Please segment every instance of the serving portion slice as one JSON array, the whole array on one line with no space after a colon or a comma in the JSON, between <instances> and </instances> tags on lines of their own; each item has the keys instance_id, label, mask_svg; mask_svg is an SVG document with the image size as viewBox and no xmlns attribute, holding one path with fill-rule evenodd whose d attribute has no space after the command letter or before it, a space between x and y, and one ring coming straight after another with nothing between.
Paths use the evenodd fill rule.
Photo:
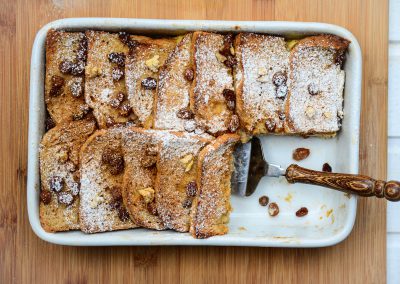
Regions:
<instances>
[{"instance_id":1,"label":"serving portion slice","mask_svg":"<svg viewBox=\"0 0 400 284\"><path fill-rule=\"evenodd\" d=\"M129 48L123 37L117 34L100 31L86 31L86 35L88 43L87 65L85 71L86 80L85 85L85 99L87 104L93 108L93 112L98 122L100 128L106 128L116 124L130 122L134 124L137 118L133 112L129 103L125 83L125 61ZM135 39L140 40L140 36Z\"/></svg>"},{"instance_id":2,"label":"serving portion slice","mask_svg":"<svg viewBox=\"0 0 400 284\"><path fill-rule=\"evenodd\" d=\"M190 94L191 106L197 124L210 134L217 136L226 132L233 132L237 130L238 126L238 118L234 115L235 103L235 95L233 89L232 67L236 63L232 53L232 36L205 32L194 32L192 42L192 47L194 74L194 78Z\"/></svg>"},{"instance_id":3,"label":"serving portion slice","mask_svg":"<svg viewBox=\"0 0 400 284\"><path fill-rule=\"evenodd\" d=\"M52 29L48 31L46 41L46 64L45 87L45 100L46 106L52 120L57 124L67 121L78 120L83 118L90 110L85 103L84 98L84 78L86 59L87 43L85 34L80 32L73 32L57 31Z\"/></svg>"},{"instance_id":4,"label":"serving portion slice","mask_svg":"<svg viewBox=\"0 0 400 284\"><path fill-rule=\"evenodd\" d=\"M127 96L133 111L137 116L139 125L149 129L153 124L153 115L154 102L158 81L159 69L164 63L170 53L175 47L177 43L177 38L154 39L148 38L144 38L132 47L127 57L125 70L126 74Z\"/></svg>"},{"instance_id":5,"label":"serving portion slice","mask_svg":"<svg viewBox=\"0 0 400 284\"><path fill-rule=\"evenodd\" d=\"M231 186L231 176L234 168L233 163L233 155L234 145L240 140L240 136L235 134L226 134L219 137L207 146L199 153L198 164L197 186L198 192L193 201L191 214L190 227L190 232L194 238L207 238L213 236L226 234L228 231L229 214L231 210L230 200Z\"/></svg>"},{"instance_id":6,"label":"serving portion slice","mask_svg":"<svg viewBox=\"0 0 400 284\"><path fill-rule=\"evenodd\" d=\"M236 100L237 102L236 111L240 119L241 125L243 130L252 135L270 133L282 133L284 128L284 118L285 120L284 105L285 99L288 91L287 82L289 62L289 52L286 48L285 38L281 37L250 33L239 33L235 39L235 56L237 60L237 64L234 69L235 79Z\"/></svg>"},{"instance_id":7,"label":"serving portion slice","mask_svg":"<svg viewBox=\"0 0 400 284\"><path fill-rule=\"evenodd\" d=\"M79 177L79 152L81 147L89 136L96 130L96 121L85 119L85 120L60 123L45 134L40 145L40 169L41 185L39 213L40 213L40 221L45 231L50 232L74 230L79 229L78 213L80 184Z\"/></svg>"},{"instance_id":8,"label":"serving portion slice","mask_svg":"<svg viewBox=\"0 0 400 284\"><path fill-rule=\"evenodd\" d=\"M299 41L291 51L290 62L289 94L286 103L285 109L286 115L285 132L304 135L334 136L340 128L343 115L343 93L345 74L342 69L345 57L345 53L350 42L337 36L331 35L320 35L316 36L307 37Z\"/></svg>"},{"instance_id":9,"label":"serving portion slice","mask_svg":"<svg viewBox=\"0 0 400 284\"><path fill-rule=\"evenodd\" d=\"M125 171L125 163L121 144L122 134L127 131L127 127L116 127L114 128L100 130L95 133L86 141L81 150L81 176L80 207L79 211L80 215L80 227L83 232L90 233L119 230L138 227L132 221L123 203L122 196L122 191L123 175Z\"/></svg>"},{"instance_id":10,"label":"serving portion slice","mask_svg":"<svg viewBox=\"0 0 400 284\"><path fill-rule=\"evenodd\" d=\"M191 84L194 78L194 72L191 63L191 56L192 32L185 35L170 54L160 72L159 79L154 108L154 129L171 129L177 131L184 131L193 132L196 127L193 115L190 111L189 102L189 95Z\"/></svg>"},{"instance_id":11,"label":"serving portion slice","mask_svg":"<svg viewBox=\"0 0 400 284\"><path fill-rule=\"evenodd\" d=\"M189 216L193 199L197 193L196 177L197 175L197 158L200 150L211 141L210 136L203 137L182 132L166 132L162 133L158 132L157 135L160 142L160 146L157 161L156 194L156 204L158 213L167 228L186 233L189 229Z\"/></svg>"},{"instance_id":12,"label":"serving portion slice","mask_svg":"<svg viewBox=\"0 0 400 284\"><path fill-rule=\"evenodd\" d=\"M156 164L158 149L157 132L140 128L131 128L123 134L123 141L122 145L125 163L125 171L123 179L122 195L124 203L133 221L138 225L142 227L159 230L165 229L165 226L158 215L156 205L157 194L155 194Z\"/></svg>"}]
</instances>

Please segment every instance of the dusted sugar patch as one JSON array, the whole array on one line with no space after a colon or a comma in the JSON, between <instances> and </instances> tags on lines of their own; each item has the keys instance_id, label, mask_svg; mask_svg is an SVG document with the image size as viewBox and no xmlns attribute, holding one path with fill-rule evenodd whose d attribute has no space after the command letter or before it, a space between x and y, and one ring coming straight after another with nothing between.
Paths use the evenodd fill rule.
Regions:
<instances>
[{"instance_id":1,"label":"dusted sugar patch","mask_svg":"<svg viewBox=\"0 0 400 284\"><path fill-rule=\"evenodd\" d=\"M228 228L229 216L231 209L230 201L231 187L231 177L234 169L233 162L233 155L234 145L240 141L240 136L235 134L226 134L217 138L200 152L198 162L198 173L197 177L198 195L193 199L190 224L190 232L194 238L206 238L217 235L223 235L228 233Z\"/></svg>"},{"instance_id":2,"label":"dusted sugar patch","mask_svg":"<svg viewBox=\"0 0 400 284\"><path fill-rule=\"evenodd\" d=\"M120 127L98 131L89 138L83 146L81 150L81 180L80 203L79 211L80 215L80 229L86 233L90 233L119 230L133 228L137 227L130 218L129 214L124 205L122 198L122 185L126 162L124 158L121 143L121 134L127 131L127 127Z\"/></svg>"},{"instance_id":3,"label":"dusted sugar patch","mask_svg":"<svg viewBox=\"0 0 400 284\"><path fill-rule=\"evenodd\" d=\"M126 83L129 103L133 111L137 115L139 125L145 128L151 128L153 125L153 119L154 115L153 111L154 107L154 102L156 94L159 77L159 70L163 65L171 51L175 48L177 42L177 38L159 39L144 38L133 47L132 47L127 57L127 60L125 68L126 76Z\"/></svg>"},{"instance_id":4,"label":"dusted sugar patch","mask_svg":"<svg viewBox=\"0 0 400 284\"><path fill-rule=\"evenodd\" d=\"M284 38L280 37L249 33L241 33L235 37L235 55L238 62L234 69L237 104L236 110L245 131L251 134L270 133L282 133L284 128L284 122L285 118L284 109L284 105L288 91L288 82L289 52L286 47L286 43Z\"/></svg>"},{"instance_id":5,"label":"dusted sugar patch","mask_svg":"<svg viewBox=\"0 0 400 284\"><path fill-rule=\"evenodd\" d=\"M100 128L106 128L118 124L130 122L135 125L137 118L132 109L128 99L125 83L125 62L130 46L124 39L124 34L115 34L99 31L87 31L86 35L88 43L87 65L85 71L86 82L85 85L85 97L86 103L92 107ZM135 37L136 41L142 39L142 37Z\"/></svg>"},{"instance_id":6,"label":"dusted sugar patch","mask_svg":"<svg viewBox=\"0 0 400 284\"><path fill-rule=\"evenodd\" d=\"M81 147L89 136L96 130L96 124L94 120L81 120L83 121L67 122L61 123L47 132L42 139L40 146L40 173L41 181L40 204L39 211L41 225L45 231L50 232L74 230L79 229L78 213L80 184L79 175L79 152Z\"/></svg>"},{"instance_id":7,"label":"dusted sugar patch","mask_svg":"<svg viewBox=\"0 0 400 284\"><path fill-rule=\"evenodd\" d=\"M232 68L235 64L235 60L232 54L232 36L203 32L194 32L192 43L193 53L194 79L191 91L191 107L194 113L195 119L199 127L203 128L204 130L213 135L218 135L229 131L229 126L233 116L233 112L231 104L224 96L224 90L233 90L233 83Z\"/></svg>"},{"instance_id":8,"label":"dusted sugar patch","mask_svg":"<svg viewBox=\"0 0 400 284\"><path fill-rule=\"evenodd\" d=\"M194 72L190 62L191 56L190 57L192 38L192 34L187 34L182 39L168 57L164 65L161 69L159 77L159 81L155 103L155 115L154 128L159 129L172 129L178 131L185 131L192 132L196 129L195 121L188 115L183 115L183 111L189 111L189 93L192 82L194 78Z\"/></svg>"},{"instance_id":9,"label":"dusted sugar patch","mask_svg":"<svg viewBox=\"0 0 400 284\"><path fill-rule=\"evenodd\" d=\"M330 136L334 135L340 128L343 115L343 93L345 73L342 69L345 57L345 53L350 42L342 38L331 35L321 35L309 37L299 41L296 46L292 49L290 57L290 66L289 95L286 104L286 121L285 128L286 132L307 135L321 135Z\"/></svg>"},{"instance_id":10,"label":"dusted sugar patch","mask_svg":"<svg viewBox=\"0 0 400 284\"><path fill-rule=\"evenodd\" d=\"M208 137L185 133L186 132L174 132L157 132L159 143L159 152L157 162L156 193L156 202L158 214L167 228L182 232L189 232L189 216L192 206L192 202L197 193L197 188L196 179L198 172L197 161L200 150L211 141Z\"/></svg>"},{"instance_id":11,"label":"dusted sugar patch","mask_svg":"<svg viewBox=\"0 0 400 284\"><path fill-rule=\"evenodd\" d=\"M89 110L85 104L84 97L84 78L87 50L87 41L84 33L76 33L61 31L49 30L47 34L46 43L46 64L45 87L45 101L47 109L54 123L58 124L62 122L82 119L88 114Z\"/></svg>"}]
</instances>

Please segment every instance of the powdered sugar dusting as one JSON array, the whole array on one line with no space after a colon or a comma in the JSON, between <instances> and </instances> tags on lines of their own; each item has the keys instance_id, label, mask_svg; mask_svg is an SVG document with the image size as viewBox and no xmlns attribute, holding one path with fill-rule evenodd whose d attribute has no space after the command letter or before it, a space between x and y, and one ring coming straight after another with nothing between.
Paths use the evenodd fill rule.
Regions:
<instances>
[{"instance_id":1,"label":"powdered sugar dusting","mask_svg":"<svg viewBox=\"0 0 400 284\"><path fill-rule=\"evenodd\" d=\"M307 133L308 131L321 133L338 131L340 127L340 118L342 111L343 102L344 72L340 66L334 63L335 50L318 47L307 47L299 46L291 59L290 95L289 108L289 116L296 132ZM318 94L311 95L309 89Z\"/></svg>"},{"instance_id":2,"label":"powdered sugar dusting","mask_svg":"<svg viewBox=\"0 0 400 284\"><path fill-rule=\"evenodd\" d=\"M189 107L189 94L191 82L186 79L184 75L186 70L189 66L190 62L190 53L192 34L188 34L183 37L181 42L177 45L175 49L170 55L160 73L157 94L156 109L154 126L158 129L171 129L179 131L183 131L186 130L184 126L185 120L177 117L177 113L180 109Z\"/></svg>"},{"instance_id":3,"label":"powdered sugar dusting","mask_svg":"<svg viewBox=\"0 0 400 284\"><path fill-rule=\"evenodd\" d=\"M82 166L81 171L80 214L81 230L88 233L107 231L132 228L136 227L130 219L126 221L120 220L117 209L112 204L112 196L109 190L114 187L122 188L122 174L116 175L111 175L102 162L102 154L105 148L117 149L121 147L121 133L127 129L122 127L120 128L113 128L106 131L95 134L94 138L86 144L82 153L81 162Z\"/></svg>"},{"instance_id":4,"label":"powdered sugar dusting","mask_svg":"<svg viewBox=\"0 0 400 284\"><path fill-rule=\"evenodd\" d=\"M195 37L195 51L194 55L195 73L195 81L193 89L194 95L194 111L196 115L196 120L200 126L204 127L208 132L213 134L226 131L232 115L232 112L227 109L225 98L223 96L223 89L233 89L233 79L230 68L226 67L223 62L219 61L216 54L222 49L224 43L224 39L223 35L216 34L212 33L198 32Z\"/></svg>"},{"instance_id":5,"label":"powdered sugar dusting","mask_svg":"<svg viewBox=\"0 0 400 284\"><path fill-rule=\"evenodd\" d=\"M278 112L283 112L285 98L287 89L285 81L279 82L280 87L275 86L273 82L273 76L279 72L286 74L288 73L289 57L289 51L286 50L284 38L250 33L251 34L240 34L240 44L235 46L236 52L236 57L239 63L235 75L236 89L240 88L240 83L242 83L242 96L243 106L239 114L245 125L247 131L252 132L258 123L264 124L266 119L273 119L275 123L276 127L275 131L281 131L283 127L283 121L279 119Z\"/></svg>"}]
</instances>

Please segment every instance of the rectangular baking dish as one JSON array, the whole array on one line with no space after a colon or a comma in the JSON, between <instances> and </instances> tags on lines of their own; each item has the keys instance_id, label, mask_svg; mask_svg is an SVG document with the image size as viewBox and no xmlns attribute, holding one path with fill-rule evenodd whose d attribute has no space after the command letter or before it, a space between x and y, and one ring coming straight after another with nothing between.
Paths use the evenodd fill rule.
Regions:
<instances>
[{"instance_id":1,"label":"rectangular baking dish","mask_svg":"<svg viewBox=\"0 0 400 284\"><path fill-rule=\"evenodd\" d=\"M333 139L268 136L262 138L266 156L269 162L287 166L294 162L291 158L292 152L295 148L304 147L311 149L311 156L298 164L307 167L319 170L324 162L328 162L335 172L358 173L360 107L362 71L362 57L359 45L355 37L347 30L341 27L323 23L248 21L160 20L150 19L90 18L72 18L58 20L45 25L37 34L33 45L31 62L29 124L27 197L29 220L33 230L41 239L55 244L79 246L150 245L203 245L234 246L287 247L320 247L333 245L343 240L350 234L355 220L357 203L356 197L320 187L307 185L289 184L284 179L264 178L255 193L250 197L242 198L233 194L232 199L233 210L229 224L230 230L227 235L201 240L194 239L190 235L171 231L153 231L145 229L137 229L88 235L79 231L56 233L47 233L42 229L39 218L39 196L40 188L39 165L39 144L44 131L45 107L44 101L45 41L47 31L52 28L79 31L90 29L113 31L123 30L136 34L159 35L175 35L197 30L225 32L253 32L283 35L290 38L305 35L328 33L343 37L351 41L345 67L346 74L343 128ZM275 217L269 217L266 207L259 206L258 197L266 195L280 206L280 214ZM310 214L301 218L296 217L295 212L301 207L307 207Z\"/></svg>"}]
</instances>

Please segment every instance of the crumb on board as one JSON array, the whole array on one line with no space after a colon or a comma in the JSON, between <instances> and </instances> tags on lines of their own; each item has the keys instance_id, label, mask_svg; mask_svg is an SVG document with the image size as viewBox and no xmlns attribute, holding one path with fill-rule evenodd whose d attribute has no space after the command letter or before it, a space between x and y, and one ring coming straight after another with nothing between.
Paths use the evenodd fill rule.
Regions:
<instances>
[{"instance_id":1,"label":"crumb on board","mask_svg":"<svg viewBox=\"0 0 400 284\"><path fill-rule=\"evenodd\" d=\"M291 193L288 193L286 197L284 199L285 201L290 203L291 202L293 197Z\"/></svg>"},{"instance_id":2,"label":"crumb on board","mask_svg":"<svg viewBox=\"0 0 400 284\"><path fill-rule=\"evenodd\" d=\"M247 229L245 227L241 226L237 229L239 229L239 231L247 231Z\"/></svg>"}]
</instances>

